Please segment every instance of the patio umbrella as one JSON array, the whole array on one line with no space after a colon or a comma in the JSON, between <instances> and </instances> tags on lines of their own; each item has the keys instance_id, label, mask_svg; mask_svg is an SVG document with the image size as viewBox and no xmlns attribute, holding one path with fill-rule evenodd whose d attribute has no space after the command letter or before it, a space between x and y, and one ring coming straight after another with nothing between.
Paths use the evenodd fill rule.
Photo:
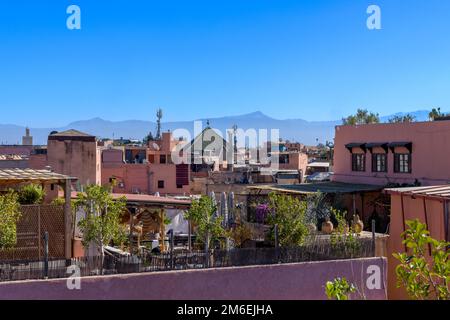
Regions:
<instances>
[{"instance_id":1,"label":"patio umbrella","mask_svg":"<svg viewBox=\"0 0 450 320\"><path fill-rule=\"evenodd\" d=\"M230 192L228 199L228 224L230 225L234 224L235 220L235 215L234 211L235 209L235 205L234 192Z\"/></svg>"},{"instance_id":2,"label":"patio umbrella","mask_svg":"<svg viewBox=\"0 0 450 320\"><path fill-rule=\"evenodd\" d=\"M221 210L220 215L222 216L223 220L222 224L225 229L228 225L228 219L229 217L227 200L227 196L225 192L222 192L221 195L221 201L220 206Z\"/></svg>"},{"instance_id":3,"label":"patio umbrella","mask_svg":"<svg viewBox=\"0 0 450 320\"><path fill-rule=\"evenodd\" d=\"M216 197L214 192L210 192L210 195L209 195L211 199L214 206L217 206L217 202ZM214 216L217 216L218 214L217 210L214 214Z\"/></svg>"}]
</instances>

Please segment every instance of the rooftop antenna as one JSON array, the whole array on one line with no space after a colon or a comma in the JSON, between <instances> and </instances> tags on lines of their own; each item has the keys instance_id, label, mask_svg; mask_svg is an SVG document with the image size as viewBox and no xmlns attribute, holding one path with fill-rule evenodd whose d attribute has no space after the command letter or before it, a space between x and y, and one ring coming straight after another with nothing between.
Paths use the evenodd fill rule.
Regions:
<instances>
[{"instance_id":1,"label":"rooftop antenna","mask_svg":"<svg viewBox=\"0 0 450 320\"><path fill-rule=\"evenodd\" d=\"M233 140L234 148L234 163L237 163L237 132L238 127L235 123L232 128L233 129L234 137L234 142Z\"/></svg>"},{"instance_id":2,"label":"rooftop antenna","mask_svg":"<svg viewBox=\"0 0 450 320\"><path fill-rule=\"evenodd\" d=\"M161 120L163 115L162 110L160 107L157 111L156 115L157 117L157 126L156 139L161 139Z\"/></svg>"}]
</instances>

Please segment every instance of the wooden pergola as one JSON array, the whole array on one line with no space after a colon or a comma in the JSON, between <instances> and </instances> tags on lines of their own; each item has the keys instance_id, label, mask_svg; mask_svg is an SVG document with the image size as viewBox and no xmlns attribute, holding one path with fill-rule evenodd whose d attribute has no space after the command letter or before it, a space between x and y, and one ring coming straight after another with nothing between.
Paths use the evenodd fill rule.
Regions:
<instances>
[{"instance_id":1,"label":"wooden pergola","mask_svg":"<svg viewBox=\"0 0 450 320\"><path fill-rule=\"evenodd\" d=\"M46 170L23 169L15 168L10 169L0 169L0 188L8 187L25 184L37 184L44 185L55 184L61 186L64 191L65 204L64 208L65 240L65 255L68 260L72 257L72 230L71 197L71 186L72 182L78 180L76 178Z\"/></svg>"},{"instance_id":2,"label":"wooden pergola","mask_svg":"<svg viewBox=\"0 0 450 320\"><path fill-rule=\"evenodd\" d=\"M164 221L166 209L173 209L186 210L190 208L191 204L191 199L181 199L141 194L111 194L114 199L125 197L127 202L127 207L133 207L137 209L136 215L146 211L155 213L155 217L159 225L159 232L162 236L161 247L162 252L166 249L164 240L166 232ZM130 231L133 226L133 216L130 212ZM189 233L189 244L190 242L190 232ZM188 230L190 231L190 225Z\"/></svg>"}]
</instances>

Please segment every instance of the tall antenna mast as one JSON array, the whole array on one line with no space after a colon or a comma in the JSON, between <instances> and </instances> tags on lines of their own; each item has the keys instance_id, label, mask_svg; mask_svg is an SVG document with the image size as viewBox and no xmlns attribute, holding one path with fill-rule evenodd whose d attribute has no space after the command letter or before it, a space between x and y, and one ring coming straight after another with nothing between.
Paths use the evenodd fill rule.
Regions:
<instances>
[{"instance_id":1,"label":"tall antenna mast","mask_svg":"<svg viewBox=\"0 0 450 320\"><path fill-rule=\"evenodd\" d=\"M163 115L162 110L160 107L157 111L156 115L157 117L157 126L156 139L161 139L161 120Z\"/></svg>"}]
</instances>

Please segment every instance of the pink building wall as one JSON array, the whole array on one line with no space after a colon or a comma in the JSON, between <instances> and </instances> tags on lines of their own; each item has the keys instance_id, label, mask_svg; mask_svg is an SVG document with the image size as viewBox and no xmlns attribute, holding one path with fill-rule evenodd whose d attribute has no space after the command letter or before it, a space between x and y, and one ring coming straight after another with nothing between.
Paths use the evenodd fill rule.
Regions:
<instances>
[{"instance_id":1,"label":"pink building wall","mask_svg":"<svg viewBox=\"0 0 450 320\"><path fill-rule=\"evenodd\" d=\"M448 167L448 160L450 156L450 121L434 121L432 122L397 123L392 124L388 123L350 126L337 126L335 130L334 173L333 180L342 182L384 185L391 182L413 184L417 178L422 185L435 185L450 183L450 171ZM366 157L366 172L352 172L351 163L351 154L345 145L349 143L373 143L376 142L412 142L412 173L394 173L394 161L392 151L388 151L388 173L371 173L371 153L367 150ZM363 151L354 148L354 153ZM403 153L406 149L399 149Z\"/></svg>"},{"instance_id":2,"label":"pink building wall","mask_svg":"<svg viewBox=\"0 0 450 320\"><path fill-rule=\"evenodd\" d=\"M28 164L29 168L37 170L41 170L45 169L48 164L47 155L45 154L31 154L29 158L29 162Z\"/></svg>"},{"instance_id":3,"label":"pink building wall","mask_svg":"<svg viewBox=\"0 0 450 320\"><path fill-rule=\"evenodd\" d=\"M17 155L30 155L33 149L33 146L12 145L11 145L0 145L0 155L8 155L12 154Z\"/></svg>"},{"instance_id":4,"label":"pink building wall","mask_svg":"<svg viewBox=\"0 0 450 320\"><path fill-rule=\"evenodd\" d=\"M327 300L324 288L325 283L338 277L344 277L357 286L367 299L374 300L381 300L386 299L386 258L367 258L360 259L261 266L256 266L216 269L149 273L81 278L81 290L67 290L66 279L33 281L25 281L10 283L0 283L0 299L36 299L40 300L61 299L80 299L93 300L104 299L177 300L212 300L216 299L229 300L299 300L303 299L318 300ZM379 288L368 288L367 283L374 284L369 278L375 267L379 272ZM353 299L361 298L354 294Z\"/></svg>"},{"instance_id":5,"label":"pink building wall","mask_svg":"<svg viewBox=\"0 0 450 320\"><path fill-rule=\"evenodd\" d=\"M187 185L177 186L177 167L171 160L171 150L180 142L173 139L171 133L166 132L162 134L162 139L154 142L150 142L148 147L144 148L146 155L146 161L143 163L124 163L124 157L125 151L128 147L103 149L101 157L102 161L102 176L101 183L104 185L110 184L110 179L115 178L118 185L112 190L116 193L141 193L150 194L158 192L162 195L166 194L171 195L181 195L190 193L190 176ZM157 181L164 181L164 187L160 188ZM165 157L166 163L160 163L161 156ZM138 151L143 150L140 147Z\"/></svg>"},{"instance_id":6,"label":"pink building wall","mask_svg":"<svg viewBox=\"0 0 450 320\"><path fill-rule=\"evenodd\" d=\"M398 264L397 260L391 254L405 251L405 247L402 243L403 238L400 236L404 230L403 221L410 220L418 219L425 224L425 216L424 197L419 197L413 198L407 195L403 195L404 219L402 211L402 200L400 194L391 194L391 213L390 236L388 242L388 289L389 299L403 299L407 298L406 292L402 289L396 288L396 281L395 268ZM439 199L425 198L425 203L427 215L428 227L431 237L441 240L445 240L445 211L444 201Z\"/></svg>"},{"instance_id":7,"label":"pink building wall","mask_svg":"<svg viewBox=\"0 0 450 320\"><path fill-rule=\"evenodd\" d=\"M298 152L290 152L289 154L288 152L289 158L289 163L287 164L280 163L279 168L283 170L301 170L304 176L305 172L306 174L306 170L308 163L308 157L306 153Z\"/></svg>"},{"instance_id":8,"label":"pink building wall","mask_svg":"<svg viewBox=\"0 0 450 320\"><path fill-rule=\"evenodd\" d=\"M162 195L164 194L177 195L187 193L185 194L190 194L190 185L185 185L181 188L177 188L176 181L176 165L160 164L123 164L102 163L102 184L107 186L110 182L110 178L115 177L118 183L123 182L123 188L118 185L112 190L116 193L134 193L138 190L141 193L146 193L148 194L158 192ZM164 180L164 188L158 188L158 180Z\"/></svg>"},{"instance_id":9,"label":"pink building wall","mask_svg":"<svg viewBox=\"0 0 450 320\"><path fill-rule=\"evenodd\" d=\"M55 172L71 176L76 177L81 185L92 184L101 184L101 178L100 152L97 148L97 141L69 140L51 140L49 136L48 145L48 155L47 153L48 164Z\"/></svg>"}]
</instances>

